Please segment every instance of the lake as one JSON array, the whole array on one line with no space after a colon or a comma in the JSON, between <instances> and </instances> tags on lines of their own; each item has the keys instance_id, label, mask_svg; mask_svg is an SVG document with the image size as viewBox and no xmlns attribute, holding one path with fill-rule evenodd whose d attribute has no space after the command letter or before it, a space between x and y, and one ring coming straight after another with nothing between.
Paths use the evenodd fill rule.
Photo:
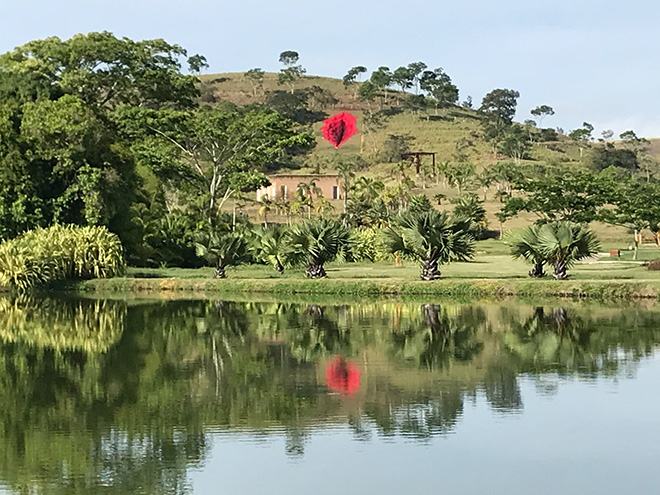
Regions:
<instances>
[{"instance_id":1,"label":"lake","mask_svg":"<svg viewBox=\"0 0 660 495\"><path fill-rule=\"evenodd\" d=\"M339 302L330 300L259 301L42 298L23 296L0 299L0 493L89 494L338 494L622 494L656 494L660 492L660 309L652 303L599 304L552 301L533 304L511 301L484 302L361 300Z\"/></svg>"}]
</instances>

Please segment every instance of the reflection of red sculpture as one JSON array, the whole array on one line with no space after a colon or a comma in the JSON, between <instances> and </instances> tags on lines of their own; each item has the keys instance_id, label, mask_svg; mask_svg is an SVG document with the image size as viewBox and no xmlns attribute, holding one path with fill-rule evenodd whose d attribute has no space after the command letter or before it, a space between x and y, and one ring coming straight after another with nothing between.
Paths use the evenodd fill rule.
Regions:
<instances>
[{"instance_id":1,"label":"reflection of red sculpture","mask_svg":"<svg viewBox=\"0 0 660 495\"><path fill-rule=\"evenodd\" d=\"M356 125L356 117L350 114L343 112L344 113L337 114L325 120L324 125L321 129L323 133L323 137L337 148L351 137L358 132Z\"/></svg>"},{"instance_id":2,"label":"reflection of red sculpture","mask_svg":"<svg viewBox=\"0 0 660 495\"><path fill-rule=\"evenodd\" d=\"M327 385L329 389L337 391L345 395L351 395L357 392L360 386L360 372L358 366L354 363L340 356L338 356L328 363L326 370L326 375Z\"/></svg>"}]
</instances>

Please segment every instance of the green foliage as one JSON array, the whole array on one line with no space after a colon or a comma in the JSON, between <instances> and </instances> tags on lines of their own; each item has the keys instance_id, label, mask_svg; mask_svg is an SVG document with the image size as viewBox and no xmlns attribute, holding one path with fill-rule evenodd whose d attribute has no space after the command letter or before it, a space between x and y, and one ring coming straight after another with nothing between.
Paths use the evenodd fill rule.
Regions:
<instances>
[{"instance_id":1,"label":"green foliage","mask_svg":"<svg viewBox=\"0 0 660 495\"><path fill-rule=\"evenodd\" d=\"M408 208L408 211L412 214L419 214L427 212L433 209L431 202L428 196L424 194L420 194L411 196Z\"/></svg>"},{"instance_id":2,"label":"green foliage","mask_svg":"<svg viewBox=\"0 0 660 495\"><path fill-rule=\"evenodd\" d=\"M395 163L402 160L402 154L410 151L411 145L414 141L414 136L407 134L402 135L394 134L390 134L383 143L379 156L380 161L388 163Z\"/></svg>"},{"instance_id":3,"label":"green foliage","mask_svg":"<svg viewBox=\"0 0 660 495\"><path fill-rule=\"evenodd\" d=\"M578 225L567 222L556 222L541 226L538 232L538 244L546 262L554 266L553 279L567 279L566 270L580 260L597 254L600 244L593 231L582 225Z\"/></svg>"},{"instance_id":4,"label":"green foliage","mask_svg":"<svg viewBox=\"0 0 660 495\"><path fill-rule=\"evenodd\" d=\"M465 220L471 223L471 232L474 238L478 240L483 238L488 225L486 217L486 211L484 207L484 203L475 193L468 193L449 200L454 205L453 214L454 218Z\"/></svg>"},{"instance_id":5,"label":"green foliage","mask_svg":"<svg viewBox=\"0 0 660 495\"><path fill-rule=\"evenodd\" d=\"M435 210L431 210L420 214L407 213L400 216L397 220L396 224L385 231L387 251L391 253L400 253L420 260L423 264L421 276L422 280L432 280L441 277L437 265L448 263L452 261L466 261L472 258L474 251L474 240L470 232L470 223L463 220L453 220L446 213Z\"/></svg>"},{"instance_id":6,"label":"green foliage","mask_svg":"<svg viewBox=\"0 0 660 495\"><path fill-rule=\"evenodd\" d=\"M379 261L383 261L389 258L385 248L382 235L382 230L374 227L368 228L355 228L350 230L349 247L351 261L359 262L362 261L369 261L374 262Z\"/></svg>"},{"instance_id":7,"label":"green foliage","mask_svg":"<svg viewBox=\"0 0 660 495\"><path fill-rule=\"evenodd\" d=\"M300 224L293 225L288 232L287 241L292 249L292 261L299 263L305 263L307 267L306 275L310 278L321 278L327 276L323 265L338 258L343 260L348 244L350 231L338 222L322 219L315 221L306 221Z\"/></svg>"},{"instance_id":8,"label":"green foliage","mask_svg":"<svg viewBox=\"0 0 660 495\"><path fill-rule=\"evenodd\" d=\"M534 265L532 269L528 275L535 278L544 277L543 266L546 262L545 255L541 248L539 241L539 231L540 227L537 225L532 225L521 229L509 235L505 242L510 245L510 252L514 259L522 259Z\"/></svg>"},{"instance_id":9,"label":"green foliage","mask_svg":"<svg viewBox=\"0 0 660 495\"><path fill-rule=\"evenodd\" d=\"M614 167L625 170L629 173L636 172L639 168L639 163L635 152L629 149L616 148L611 142L604 145L595 146L588 156L588 162L591 168L598 172L602 171L610 167Z\"/></svg>"},{"instance_id":10,"label":"green foliage","mask_svg":"<svg viewBox=\"0 0 660 495\"><path fill-rule=\"evenodd\" d=\"M214 278L226 278L225 268L231 267L252 261L250 249L250 243L244 234L239 232L229 231L225 226L207 231L202 231L196 234L195 239L195 246L197 255L203 258L210 264L215 267Z\"/></svg>"},{"instance_id":11,"label":"green foliage","mask_svg":"<svg viewBox=\"0 0 660 495\"><path fill-rule=\"evenodd\" d=\"M253 239L253 247L255 251L255 258L260 261L272 265L281 275L284 271L285 267L291 266L293 253L291 244L287 242L287 228L279 226L273 226L273 227L256 230Z\"/></svg>"},{"instance_id":12,"label":"green foliage","mask_svg":"<svg viewBox=\"0 0 660 495\"><path fill-rule=\"evenodd\" d=\"M0 244L0 285L15 288L21 291L57 280L66 280L114 277L123 273L125 269L122 246L117 236L103 227L84 227L55 225L49 228L29 231L18 237Z\"/></svg>"}]
</instances>

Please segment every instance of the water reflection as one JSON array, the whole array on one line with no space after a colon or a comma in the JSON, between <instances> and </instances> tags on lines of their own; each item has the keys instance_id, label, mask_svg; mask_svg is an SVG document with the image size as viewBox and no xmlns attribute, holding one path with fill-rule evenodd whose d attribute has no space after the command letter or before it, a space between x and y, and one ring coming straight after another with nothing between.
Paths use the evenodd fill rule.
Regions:
<instances>
[{"instance_id":1,"label":"water reflection","mask_svg":"<svg viewBox=\"0 0 660 495\"><path fill-rule=\"evenodd\" d=\"M524 411L521 377L535 379L540 393L553 394L563 378L574 377L583 380L633 375L641 357L652 355L660 340L660 314L652 311L581 308L374 303L355 305L310 305L213 301L133 302L74 300L0 300L0 480L19 493L86 493L102 485L108 493L189 493L188 470L203 464L212 446L209 431L286 433L285 454L301 458L311 434L332 424L348 424L357 440L367 441L375 436L404 436L422 441L453 432L459 424L467 403L483 396L492 409L506 414Z\"/></svg>"}]
</instances>

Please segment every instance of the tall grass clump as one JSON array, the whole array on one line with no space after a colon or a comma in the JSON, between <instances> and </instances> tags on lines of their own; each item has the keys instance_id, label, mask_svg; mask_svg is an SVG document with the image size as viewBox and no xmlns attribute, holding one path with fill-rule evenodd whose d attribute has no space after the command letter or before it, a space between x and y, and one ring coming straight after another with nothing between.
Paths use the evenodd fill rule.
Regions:
<instances>
[{"instance_id":1,"label":"tall grass clump","mask_svg":"<svg viewBox=\"0 0 660 495\"><path fill-rule=\"evenodd\" d=\"M14 239L3 242L0 246L0 285L15 288L22 291L57 280L83 280L95 278L108 278L123 274L125 267L122 245L118 237L104 227L90 226L84 227L69 225L55 225L48 228L40 228L29 231Z\"/></svg>"}]
</instances>

